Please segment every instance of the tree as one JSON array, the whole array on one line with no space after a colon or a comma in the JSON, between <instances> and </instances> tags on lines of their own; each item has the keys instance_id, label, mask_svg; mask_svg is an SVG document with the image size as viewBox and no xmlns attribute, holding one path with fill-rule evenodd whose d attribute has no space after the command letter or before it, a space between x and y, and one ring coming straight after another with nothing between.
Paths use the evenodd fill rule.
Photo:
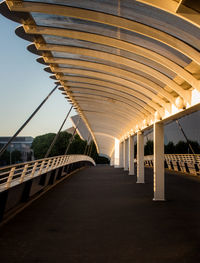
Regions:
<instances>
[{"instance_id":1,"label":"tree","mask_svg":"<svg viewBox=\"0 0 200 263\"><path fill-rule=\"evenodd\" d=\"M50 156L54 156L63 155L65 153L66 149L71 137L73 136L71 134L66 132L67 131L63 131L62 133L61 131L54 146L51 151ZM68 153L69 155L69 152Z\"/></svg>"},{"instance_id":2,"label":"tree","mask_svg":"<svg viewBox=\"0 0 200 263\"><path fill-rule=\"evenodd\" d=\"M173 142L169 142L166 146L165 144L165 153L168 154L193 154L192 150L190 148L188 143L184 141L179 141L175 146ZM195 153L196 154L200 153L200 146L198 142L196 141L189 141L190 145L191 145L193 150Z\"/></svg>"},{"instance_id":3,"label":"tree","mask_svg":"<svg viewBox=\"0 0 200 263\"><path fill-rule=\"evenodd\" d=\"M138 157L137 156L137 142L135 142L134 145L134 158Z\"/></svg>"},{"instance_id":4,"label":"tree","mask_svg":"<svg viewBox=\"0 0 200 263\"><path fill-rule=\"evenodd\" d=\"M96 164L109 164L110 162L111 161L107 158L102 156L97 155L95 159L94 159Z\"/></svg>"},{"instance_id":5,"label":"tree","mask_svg":"<svg viewBox=\"0 0 200 263\"><path fill-rule=\"evenodd\" d=\"M175 146L173 142L169 141L167 145L165 145L165 154L174 154L175 152Z\"/></svg>"},{"instance_id":6,"label":"tree","mask_svg":"<svg viewBox=\"0 0 200 263\"><path fill-rule=\"evenodd\" d=\"M144 155L152 155L153 153L153 141L152 140L148 140L145 145L144 148Z\"/></svg>"},{"instance_id":7,"label":"tree","mask_svg":"<svg viewBox=\"0 0 200 263\"><path fill-rule=\"evenodd\" d=\"M52 133L48 133L40 136L37 136L34 140L31 147L34 151L34 154L36 159L44 158L46 153L50 146L56 134ZM49 155L49 157L61 155L63 155L65 152L72 136L72 135L68 133L65 131L61 132L60 133L55 144L52 149ZM86 145L86 141L84 141L78 136L80 135L75 135L75 136L70 146L67 154L83 154Z\"/></svg>"},{"instance_id":8,"label":"tree","mask_svg":"<svg viewBox=\"0 0 200 263\"><path fill-rule=\"evenodd\" d=\"M175 146L175 153L178 154L187 154L188 152L188 146L187 142L181 141L179 141Z\"/></svg>"},{"instance_id":9,"label":"tree","mask_svg":"<svg viewBox=\"0 0 200 263\"><path fill-rule=\"evenodd\" d=\"M87 144L87 142L83 140L82 140L78 134L76 134L69 148L68 154L83 154L86 146Z\"/></svg>"},{"instance_id":10,"label":"tree","mask_svg":"<svg viewBox=\"0 0 200 263\"><path fill-rule=\"evenodd\" d=\"M36 137L33 141L31 148L33 149L34 153L36 159L44 158L45 155L51 143L52 142L55 135L54 133L50 133L42 135ZM52 150L53 152L53 149Z\"/></svg>"},{"instance_id":11,"label":"tree","mask_svg":"<svg viewBox=\"0 0 200 263\"><path fill-rule=\"evenodd\" d=\"M195 154L199 154L200 152L200 146L198 142L196 141L190 141L192 140L189 141L191 145L193 150L194 150ZM189 149L189 153L192 153L191 149Z\"/></svg>"}]
</instances>

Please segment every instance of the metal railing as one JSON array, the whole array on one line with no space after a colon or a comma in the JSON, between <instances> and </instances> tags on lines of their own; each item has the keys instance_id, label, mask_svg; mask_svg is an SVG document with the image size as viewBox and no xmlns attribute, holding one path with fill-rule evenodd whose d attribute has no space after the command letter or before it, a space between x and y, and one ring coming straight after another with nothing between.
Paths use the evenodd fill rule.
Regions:
<instances>
[{"instance_id":1,"label":"metal railing","mask_svg":"<svg viewBox=\"0 0 200 263\"><path fill-rule=\"evenodd\" d=\"M63 156L58 156L49 158L41 159L29 162L17 164L0 168L0 191L2 191L18 184L22 183L27 180L31 179L34 177L39 176L50 171L67 165L73 163L83 161L88 161L95 165L95 163L91 157L84 155L61 155Z\"/></svg>"},{"instance_id":2,"label":"metal railing","mask_svg":"<svg viewBox=\"0 0 200 263\"><path fill-rule=\"evenodd\" d=\"M186 173L192 173L190 174L200 175L200 154L165 154L165 168L167 168L171 170L178 171ZM145 166L148 166L153 167L153 155L147 155L149 156L144 156Z\"/></svg>"}]
</instances>

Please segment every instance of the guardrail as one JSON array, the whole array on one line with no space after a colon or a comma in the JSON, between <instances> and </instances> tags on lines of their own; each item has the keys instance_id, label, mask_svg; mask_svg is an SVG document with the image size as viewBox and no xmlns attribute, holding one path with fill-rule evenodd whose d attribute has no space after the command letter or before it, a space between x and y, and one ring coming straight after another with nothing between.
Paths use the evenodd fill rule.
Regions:
<instances>
[{"instance_id":1,"label":"guardrail","mask_svg":"<svg viewBox=\"0 0 200 263\"><path fill-rule=\"evenodd\" d=\"M165 168L167 168L171 170L177 171L194 174L196 175L200 175L200 154L165 154ZM153 155L147 155L149 156L144 156L145 164L145 166L153 167Z\"/></svg>"},{"instance_id":2,"label":"guardrail","mask_svg":"<svg viewBox=\"0 0 200 263\"><path fill-rule=\"evenodd\" d=\"M91 164L95 165L95 163L91 157L84 155L61 155L63 156L59 156L43 159L41 159L29 162L17 164L0 168L0 192L5 190L11 187L33 178L41 175L58 168L63 167L70 164L83 161L87 161L93 163Z\"/></svg>"}]
</instances>

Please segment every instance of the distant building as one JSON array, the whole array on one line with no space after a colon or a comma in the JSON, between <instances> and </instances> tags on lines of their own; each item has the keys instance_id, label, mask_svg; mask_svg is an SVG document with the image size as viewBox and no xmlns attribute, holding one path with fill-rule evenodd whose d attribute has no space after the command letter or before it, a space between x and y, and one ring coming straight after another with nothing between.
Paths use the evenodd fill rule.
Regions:
<instances>
[{"instance_id":1,"label":"distant building","mask_svg":"<svg viewBox=\"0 0 200 263\"><path fill-rule=\"evenodd\" d=\"M19 136L14 139L8 147L7 150L8 151L12 154L13 151L17 150L21 152L21 157L23 162L24 162L28 161L33 160L33 151L31 148L32 143L33 141L33 137L27 136ZM1 148L9 141L11 137L0 137L0 142Z\"/></svg>"}]
</instances>

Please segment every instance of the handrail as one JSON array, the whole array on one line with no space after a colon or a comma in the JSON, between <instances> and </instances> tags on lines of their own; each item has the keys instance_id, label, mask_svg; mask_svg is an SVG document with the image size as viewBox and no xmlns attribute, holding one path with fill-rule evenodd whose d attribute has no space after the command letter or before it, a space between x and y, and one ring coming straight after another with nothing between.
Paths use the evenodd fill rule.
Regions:
<instances>
[{"instance_id":1,"label":"handrail","mask_svg":"<svg viewBox=\"0 0 200 263\"><path fill-rule=\"evenodd\" d=\"M9 168L8 169L14 166L15 167L28 164L35 163L37 161L41 161L45 159L47 160L48 159L53 159L64 155L58 155L60 156L53 157L43 158L31 161L21 163L9 165L7 166L0 167L0 173L1 171L1 170L5 169Z\"/></svg>"},{"instance_id":2,"label":"handrail","mask_svg":"<svg viewBox=\"0 0 200 263\"><path fill-rule=\"evenodd\" d=\"M200 175L200 154L165 154L165 168L167 168L171 170L177 171L194 174L196 175ZM144 161L146 166L147 166L153 167L153 155L147 155L149 156L144 156Z\"/></svg>"},{"instance_id":3,"label":"handrail","mask_svg":"<svg viewBox=\"0 0 200 263\"><path fill-rule=\"evenodd\" d=\"M85 155L59 155L61 156L52 157L48 158L40 159L33 161L22 163L11 165L4 167L0 168L0 192L13 186L22 183L27 180L32 179L32 178L48 172L57 168L65 166L72 163L83 161L88 161L95 165L95 164L94 160L90 157Z\"/></svg>"}]
</instances>

